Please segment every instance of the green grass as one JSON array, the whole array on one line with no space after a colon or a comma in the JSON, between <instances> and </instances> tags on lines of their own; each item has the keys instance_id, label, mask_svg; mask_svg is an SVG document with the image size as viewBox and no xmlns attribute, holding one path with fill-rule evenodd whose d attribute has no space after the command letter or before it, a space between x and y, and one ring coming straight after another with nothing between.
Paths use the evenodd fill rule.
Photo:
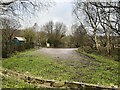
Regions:
<instances>
[{"instance_id":1,"label":"green grass","mask_svg":"<svg viewBox=\"0 0 120 90\"><path fill-rule=\"evenodd\" d=\"M98 62L100 62L99 68L98 66L96 69L96 73L93 74L95 74L95 78L93 79L98 79L96 77L102 76L101 77L101 83L106 84L104 83L108 84L106 83L115 84L119 85L120 84L119 81L119 69L120 71L119 63L117 60L116 62L112 56L112 58L99 55L91 54L87 53L82 51L83 52L79 51L78 52L83 54L89 57L94 59Z\"/></svg>"},{"instance_id":2,"label":"green grass","mask_svg":"<svg viewBox=\"0 0 120 90\"><path fill-rule=\"evenodd\" d=\"M20 54L7 59L4 59L2 63L2 65L5 69L6 68L13 70L18 71L22 73L24 73L28 72L33 75L36 76L38 76L45 79L55 79L60 80L62 79L60 78L65 79L67 80L66 73L63 73L63 72L66 68L66 66L60 65L59 65L50 58L48 57L46 57L42 55L37 56L33 55L29 55L29 53L32 51L27 51L29 52L21 53Z\"/></svg>"},{"instance_id":3,"label":"green grass","mask_svg":"<svg viewBox=\"0 0 120 90\"><path fill-rule=\"evenodd\" d=\"M83 59L84 63L81 63L81 60L55 60L49 57L47 57L43 55L39 54L40 55L35 55L31 54L32 50L24 52L23 52L14 56L3 60L2 62L2 66L5 68L10 69L15 71L19 71L21 73L26 73L26 71L28 75L28 71L30 75L31 75L40 77L44 79L50 79L66 81L75 81L89 83L97 84L108 85L118 85L118 64L119 64L118 62L113 60L109 60L106 58L99 56L94 55L92 54L88 54L84 52L84 54L85 54L91 57L93 57L97 60L92 59L90 60Z\"/></svg>"},{"instance_id":4,"label":"green grass","mask_svg":"<svg viewBox=\"0 0 120 90\"><path fill-rule=\"evenodd\" d=\"M34 88L34 85L29 84L21 80L13 79L15 78L11 77L2 76L2 88Z\"/></svg>"},{"instance_id":5,"label":"green grass","mask_svg":"<svg viewBox=\"0 0 120 90\"><path fill-rule=\"evenodd\" d=\"M28 83L23 81L24 80L19 80L12 77L10 77L2 76L2 88L10 88L8 89L12 88L10 89L13 90L13 88L20 88L22 89L23 87L23 90L65 90L63 89L56 88L58 89L51 88L47 88L38 86L31 84ZM16 90L17 89L15 89L15 90Z\"/></svg>"}]
</instances>

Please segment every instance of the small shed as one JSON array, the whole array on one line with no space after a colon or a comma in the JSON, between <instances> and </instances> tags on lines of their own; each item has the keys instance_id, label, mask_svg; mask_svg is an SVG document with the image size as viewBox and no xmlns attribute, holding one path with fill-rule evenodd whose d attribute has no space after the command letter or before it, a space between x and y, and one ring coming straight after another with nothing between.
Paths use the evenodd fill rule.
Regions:
<instances>
[{"instance_id":1,"label":"small shed","mask_svg":"<svg viewBox=\"0 0 120 90\"><path fill-rule=\"evenodd\" d=\"M14 37L12 41L14 45L20 45L25 43L26 41L27 40L23 37Z\"/></svg>"}]
</instances>

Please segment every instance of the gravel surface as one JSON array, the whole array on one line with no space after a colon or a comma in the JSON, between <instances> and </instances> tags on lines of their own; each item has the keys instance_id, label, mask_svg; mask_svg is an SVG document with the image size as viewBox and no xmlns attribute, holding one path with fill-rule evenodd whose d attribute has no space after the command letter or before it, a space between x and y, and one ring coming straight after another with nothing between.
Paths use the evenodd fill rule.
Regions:
<instances>
[{"instance_id":1,"label":"gravel surface","mask_svg":"<svg viewBox=\"0 0 120 90\"><path fill-rule=\"evenodd\" d=\"M88 61L89 60L93 60L87 56L84 55L76 52L75 50L79 49L77 48L41 48L37 50L32 53L39 55L40 54L44 54L44 55L52 57L57 59L68 60L83 60L84 58L84 62L86 59Z\"/></svg>"}]
</instances>

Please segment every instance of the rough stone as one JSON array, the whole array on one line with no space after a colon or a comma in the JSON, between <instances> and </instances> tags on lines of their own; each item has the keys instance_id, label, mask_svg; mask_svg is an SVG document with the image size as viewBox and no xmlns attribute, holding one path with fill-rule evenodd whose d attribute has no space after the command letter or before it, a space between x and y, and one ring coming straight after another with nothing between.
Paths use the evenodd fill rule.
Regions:
<instances>
[{"instance_id":1,"label":"rough stone","mask_svg":"<svg viewBox=\"0 0 120 90\"><path fill-rule=\"evenodd\" d=\"M63 87L65 84L62 82L55 82L54 84L53 82L53 87Z\"/></svg>"}]
</instances>

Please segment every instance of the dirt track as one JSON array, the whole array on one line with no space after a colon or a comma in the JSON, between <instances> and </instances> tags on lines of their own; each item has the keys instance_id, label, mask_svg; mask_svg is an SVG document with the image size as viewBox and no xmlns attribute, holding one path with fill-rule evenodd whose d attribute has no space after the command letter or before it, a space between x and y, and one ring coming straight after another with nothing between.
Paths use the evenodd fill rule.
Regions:
<instances>
[{"instance_id":1,"label":"dirt track","mask_svg":"<svg viewBox=\"0 0 120 90\"><path fill-rule=\"evenodd\" d=\"M86 56L76 52L75 50L77 50L77 48L42 48L40 49L39 49L33 52L35 54L39 54L37 55L41 54L45 54L44 55L52 57L56 59L69 60L78 60L83 62L83 58L85 62L87 59L87 61L90 60L88 61L92 60L92 59Z\"/></svg>"}]
</instances>

